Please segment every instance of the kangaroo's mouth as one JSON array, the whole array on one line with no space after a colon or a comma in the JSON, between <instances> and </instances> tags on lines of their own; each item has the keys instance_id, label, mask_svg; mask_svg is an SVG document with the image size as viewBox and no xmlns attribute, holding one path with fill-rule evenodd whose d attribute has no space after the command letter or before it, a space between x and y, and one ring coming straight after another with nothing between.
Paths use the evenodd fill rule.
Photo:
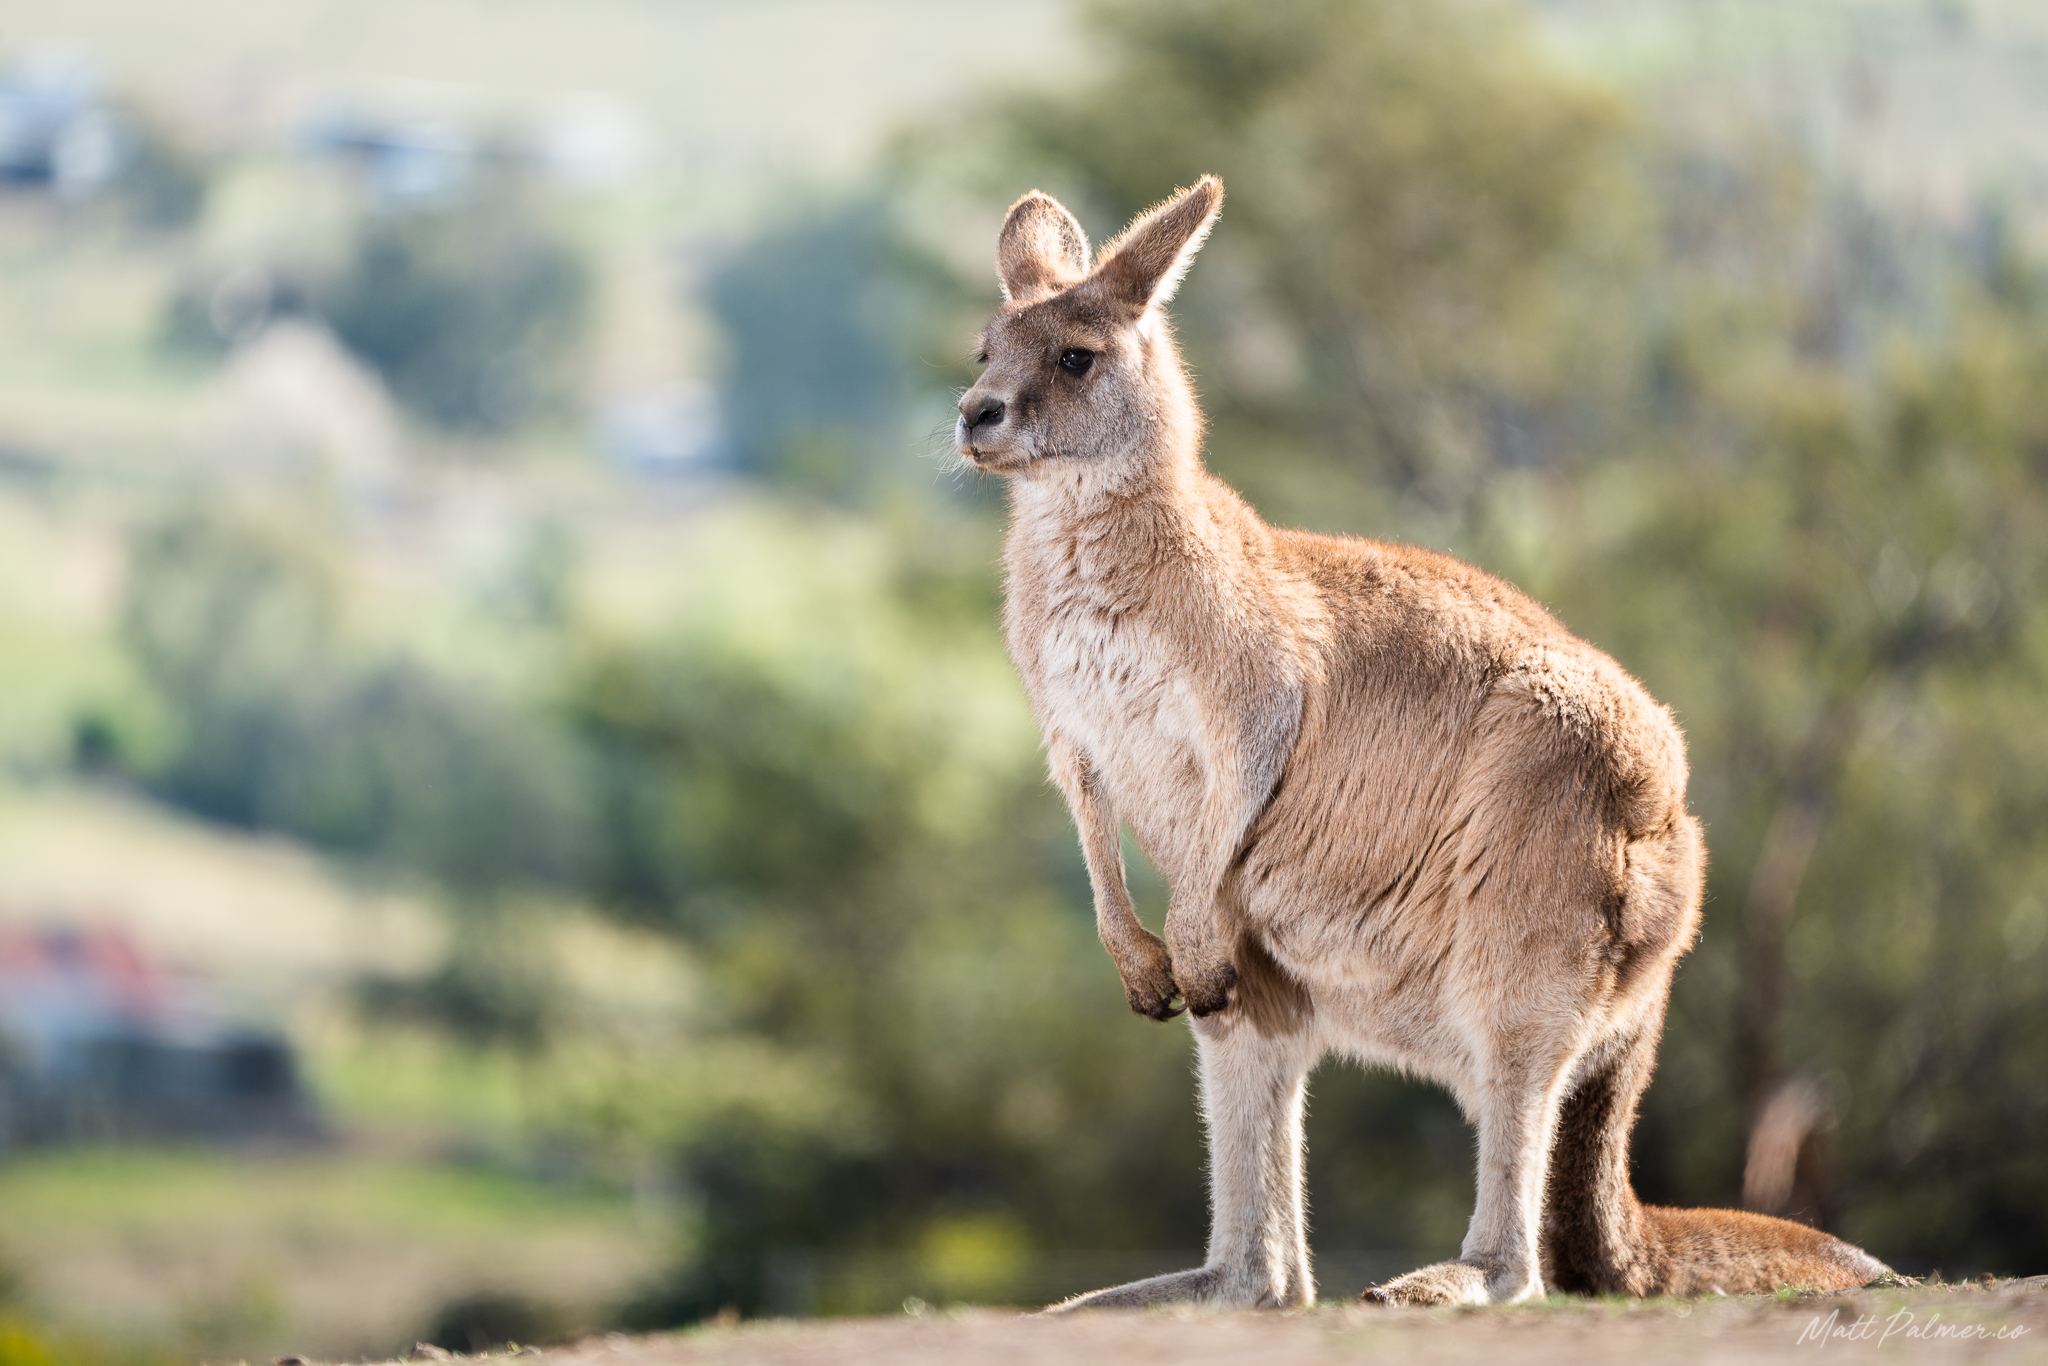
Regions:
<instances>
[{"instance_id":1,"label":"kangaroo's mouth","mask_svg":"<svg viewBox=\"0 0 2048 1366\"><path fill-rule=\"evenodd\" d=\"M1033 457L1029 451L1007 446L979 446L963 440L956 442L957 452L962 461L979 470L990 472L1010 472L1021 469L1030 464Z\"/></svg>"}]
</instances>

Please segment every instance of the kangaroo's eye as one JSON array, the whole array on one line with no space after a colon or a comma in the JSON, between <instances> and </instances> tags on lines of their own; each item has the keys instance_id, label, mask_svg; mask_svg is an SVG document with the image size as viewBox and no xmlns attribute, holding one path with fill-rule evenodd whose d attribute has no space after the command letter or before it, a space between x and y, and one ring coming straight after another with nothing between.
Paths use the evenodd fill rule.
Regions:
<instances>
[{"instance_id":1,"label":"kangaroo's eye","mask_svg":"<svg viewBox=\"0 0 2048 1366\"><path fill-rule=\"evenodd\" d=\"M980 365L984 365L988 364L990 358L986 351L980 351L975 354L973 358L974 363Z\"/></svg>"},{"instance_id":2,"label":"kangaroo's eye","mask_svg":"<svg viewBox=\"0 0 2048 1366\"><path fill-rule=\"evenodd\" d=\"M1086 373L1095 358L1095 352L1079 348L1070 348L1063 352L1058 363L1060 368L1071 374L1078 376Z\"/></svg>"}]
</instances>

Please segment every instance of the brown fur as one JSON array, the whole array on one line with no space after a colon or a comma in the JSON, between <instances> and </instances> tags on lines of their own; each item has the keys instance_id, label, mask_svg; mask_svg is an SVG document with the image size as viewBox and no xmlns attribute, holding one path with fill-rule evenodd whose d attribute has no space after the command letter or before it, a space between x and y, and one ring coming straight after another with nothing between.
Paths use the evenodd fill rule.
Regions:
<instances>
[{"instance_id":1,"label":"brown fur","mask_svg":"<svg viewBox=\"0 0 2048 1366\"><path fill-rule=\"evenodd\" d=\"M1862 1283L1883 1266L1824 1234L1752 1215L1643 1208L1627 1183L1627 1136L1651 1069L1673 967L1696 933L1705 847L1685 804L1686 767L1679 729L1631 676L1506 583L1447 557L1398 545L1272 529L1200 464L1202 421L1161 311L1221 206L1221 184L1209 178L1141 218L1089 268L1085 235L1054 200L1029 194L1010 211L997 251L1007 302L980 339L988 369L962 399L957 444L969 464L1012 477L1005 633L1083 840L1103 938L1137 1012L1166 1019L1181 1000L1194 1017L1210 1136L1214 1226L1205 1267L1080 1298L1075 1306L1177 1301L1312 1303L1301 1189L1300 1127L1307 1071L1329 1050L1433 1078L1449 1086L1480 1130L1479 1200L1461 1257L1366 1292L1382 1302L1518 1300L1557 1287L1639 1294ZM1127 821L1172 888L1163 940L1138 923L1122 876L1118 821Z\"/></svg>"}]
</instances>

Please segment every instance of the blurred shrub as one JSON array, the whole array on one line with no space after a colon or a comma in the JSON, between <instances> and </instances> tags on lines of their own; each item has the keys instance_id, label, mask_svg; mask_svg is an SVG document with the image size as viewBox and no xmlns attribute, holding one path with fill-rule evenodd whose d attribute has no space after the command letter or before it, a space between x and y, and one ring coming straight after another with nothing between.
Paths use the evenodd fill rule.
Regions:
<instances>
[{"instance_id":1,"label":"blurred shrub","mask_svg":"<svg viewBox=\"0 0 2048 1366\"><path fill-rule=\"evenodd\" d=\"M161 795L217 820L289 833L337 851L392 860L466 888L484 889L522 880L559 880L573 874L583 837L576 757L550 728L470 682L452 679L406 657L364 658L353 652L342 631L340 591L330 571L299 534L254 521L202 514L174 517L143 530L132 547L121 629L127 646L170 718L174 738L146 776Z\"/></svg>"},{"instance_id":2,"label":"blurred shrub","mask_svg":"<svg viewBox=\"0 0 2048 1366\"><path fill-rule=\"evenodd\" d=\"M363 225L346 268L317 301L339 338L380 373L401 403L438 426L455 430L502 431L540 412L570 389L572 365L587 326L593 295L592 272L570 240L552 223L536 192L507 171L488 177L455 205L373 217Z\"/></svg>"},{"instance_id":3,"label":"blurred shrub","mask_svg":"<svg viewBox=\"0 0 2048 1366\"><path fill-rule=\"evenodd\" d=\"M296 273L288 269L244 266L230 270L191 272L179 280L164 303L158 324L157 345L171 357L215 361L236 345L252 339L274 319L302 316L310 311L310 291Z\"/></svg>"},{"instance_id":4,"label":"blurred shrub","mask_svg":"<svg viewBox=\"0 0 2048 1366\"><path fill-rule=\"evenodd\" d=\"M43 1337L27 1325L11 1318L0 1318L0 1366L62 1366L62 1358Z\"/></svg>"},{"instance_id":5,"label":"blurred shrub","mask_svg":"<svg viewBox=\"0 0 2048 1366\"><path fill-rule=\"evenodd\" d=\"M462 1296L447 1303L435 1315L434 1322L422 1340L455 1353L479 1355L507 1347L561 1342L578 1329L575 1321L565 1310L516 1295L489 1292Z\"/></svg>"},{"instance_id":6,"label":"blurred shrub","mask_svg":"<svg viewBox=\"0 0 2048 1366\"><path fill-rule=\"evenodd\" d=\"M562 983L525 924L492 904L470 901L454 907L452 933L440 968L420 980L371 976L358 984L357 1003L364 1017L384 1025L400 1022L421 1022L472 1048L499 1047L530 1056L546 1043L561 1011Z\"/></svg>"}]
</instances>

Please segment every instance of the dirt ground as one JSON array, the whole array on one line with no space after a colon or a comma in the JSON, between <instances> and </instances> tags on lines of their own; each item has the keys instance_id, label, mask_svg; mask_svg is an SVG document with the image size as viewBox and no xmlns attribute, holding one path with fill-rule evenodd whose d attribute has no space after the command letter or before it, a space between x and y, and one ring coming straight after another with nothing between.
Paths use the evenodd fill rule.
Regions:
<instances>
[{"instance_id":1,"label":"dirt ground","mask_svg":"<svg viewBox=\"0 0 2048 1366\"><path fill-rule=\"evenodd\" d=\"M1260 1366L1305 1366L1385 1360L1408 1366L1634 1366L1638 1363L1980 1362L2006 1366L2048 1362L2048 1276L1999 1282L1788 1297L1646 1302L1555 1299L1547 1303L1498 1309L1394 1310L1342 1305L1285 1313L1174 1311L1099 1312L1049 1320L987 1310L863 1320L761 1321L638 1338L613 1335L544 1351L524 1350L535 1366L907 1366L1071 1366L1082 1363Z\"/></svg>"}]
</instances>

